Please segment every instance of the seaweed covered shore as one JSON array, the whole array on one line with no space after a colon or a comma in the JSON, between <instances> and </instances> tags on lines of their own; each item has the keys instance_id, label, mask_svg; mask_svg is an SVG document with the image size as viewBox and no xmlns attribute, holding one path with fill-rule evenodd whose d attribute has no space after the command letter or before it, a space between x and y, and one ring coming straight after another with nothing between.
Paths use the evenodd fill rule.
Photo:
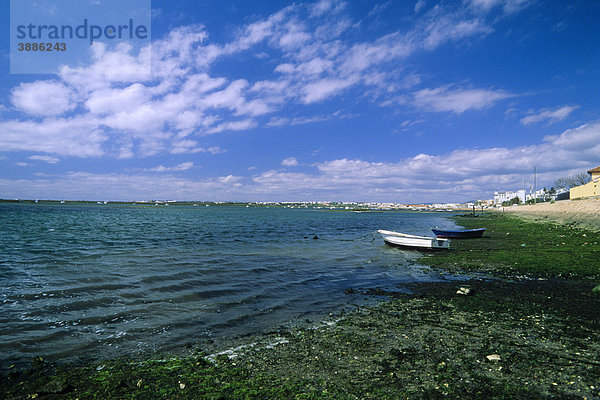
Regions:
<instances>
[{"instance_id":1,"label":"seaweed covered shore","mask_svg":"<svg viewBox=\"0 0 600 400\"><path fill-rule=\"evenodd\" d=\"M463 281L412 284L410 294L373 288L364 292L364 296L380 296L383 301L374 306L360 307L340 315L333 315L317 329L285 329L249 339L253 344L211 358L200 348L194 357L139 361L117 360L84 366L53 366L38 357L27 371L3 371L0 392L1 398L14 399L41 398L52 399L239 399L270 398L293 399L381 399L422 398L588 399L600 397L600 295L595 288L600 282L600 234L563 225L523 220L514 216L492 214L476 217L456 217L457 223L468 228L487 226L484 239L453 241L453 251L422 257L419 262L444 271L473 273L473 278Z\"/></svg>"}]
</instances>

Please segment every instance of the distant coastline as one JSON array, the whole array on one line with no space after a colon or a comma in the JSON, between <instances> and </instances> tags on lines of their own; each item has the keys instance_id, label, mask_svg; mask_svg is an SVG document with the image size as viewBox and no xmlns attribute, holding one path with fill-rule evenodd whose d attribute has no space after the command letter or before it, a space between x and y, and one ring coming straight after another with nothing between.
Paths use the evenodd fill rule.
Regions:
<instances>
[{"instance_id":1,"label":"distant coastline","mask_svg":"<svg viewBox=\"0 0 600 400\"><path fill-rule=\"evenodd\" d=\"M450 212L458 212L471 211L473 206L469 204L445 203L421 204L385 203L373 202L346 202L324 201L312 201L290 202L286 201L276 202L246 202L224 201L186 201L164 200L117 201L75 200L38 199L40 200L28 199L0 199L0 203L53 204L88 205L125 205L148 206L167 206L171 205L180 206L227 206L250 207L272 207L295 208L306 208L340 210L355 211L427 211Z\"/></svg>"}]
</instances>

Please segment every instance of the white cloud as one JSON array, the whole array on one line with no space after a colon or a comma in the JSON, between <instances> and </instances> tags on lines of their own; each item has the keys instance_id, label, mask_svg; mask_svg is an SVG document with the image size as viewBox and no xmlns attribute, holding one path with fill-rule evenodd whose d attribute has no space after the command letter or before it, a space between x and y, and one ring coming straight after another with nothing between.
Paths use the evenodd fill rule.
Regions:
<instances>
[{"instance_id":1,"label":"white cloud","mask_svg":"<svg viewBox=\"0 0 600 400\"><path fill-rule=\"evenodd\" d=\"M34 155L29 157L27 157L31 160L37 160L46 162L51 164L55 164L59 162L61 160L58 158L49 156L39 155Z\"/></svg>"},{"instance_id":2,"label":"white cloud","mask_svg":"<svg viewBox=\"0 0 600 400\"><path fill-rule=\"evenodd\" d=\"M504 5L503 8L504 12L508 14L512 14L520 11L523 9L528 7L533 4L536 0L506 0Z\"/></svg>"},{"instance_id":3,"label":"white cloud","mask_svg":"<svg viewBox=\"0 0 600 400\"><path fill-rule=\"evenodd\" d=\"M368 14L369 17L377 16L381 14L387 9L388 9L391 4L389 1L384 3L375 4Z\"/></svg>"},{"instance_id":4,"label":"white cloud","mask_svg":"<svg viewBox=\"0 0 600 400\"><path fill-rule=\"evenodd\" d=\"M218 180L219 182L227 184L234 184L234 186L239 186L238 183L239 180L242 179L242 178L238 176L228 175L227 176L219 177Z\"/></svg>"},{"instance_id":5,"label":"white cloud","mask_svg":"<svg viewBox=\"0 0 600 400\"><path fill-rule=\"evenodd\" d=\"M586 161L593 163L598 163L598 161L593 161L594 157L598 160L600 149L600 122L594 122L582 125L576 128L567 130L560 135L550 135L545 137L544 141L548 143L553 147L557 149L556 157L563 153L570 154L576 153L581 155L581 163Z\"/></svg>"},{"instance_id":6,"label":"white cloud","mask_svg":"<svg viewBox=\"0 0 600 400\"><path fill-rule=\"evenodd\" d=\"M473 7L486 11L488 11L494 7L502 3L503 3L504 0L469 0L468 3Z\"/></svg>"},{"instance_id":7,"label":"white cloud","mask_svg":"<svg viewBox=\"0 0 600 400\"><path fill-rule=\"evenodd\" d=\"M218 146L212 146L207 148L199 146L197 142L192 140L180 140L172 144L171 154L194 153L199 153L220 154L227 151Z\"/></svg>"},{"instance_id":8,"label":"white cloud","mask_svg":"<svg viewBox=\"0 0 600 400\"><path fill-rule=\"evenodd\" d=\"M157 75L180 72L171 70L166 72L161 68L166 64L171 65L170 61L176 57L175 53L170 54L171 58L165 60L158 50L152 52L152 58L150 45L141 49L138 54L133 54L133 49L131 45L124 43L118 45L113 49L109 49L102 43L95 43L91 46L92 52L92 61L90 65L78 67L63 66L60 71L59 76L65 84L75 89L80 95L85 96L93 89L100 89L116 84L140 82L149 82L153 76L152 72ZM169 39L156 42L158 49ZM150 65L156 67L156 71L151 71ZM151 58L156 64L151 64Z\"/></svg>"},{"instance_id":9,"label":"white cloud","mask_svg":"<svg viewBox=\"0 0 600 400\"><path fill-rule=\"evenodd\" d=\"M211 146L211 147L204 149L203 152L207 152L211 154L220 154L225 152L227 151L218 146Z\"/></svg>"},{"instance_id":10,"label":"white cloud","mask_svg":"<svg viewBox=\"0 0 600 400\"><path fill-rule=\"evenodd\" d=\"M243 102L241 95L242 90L248 86L248 81L241 79L233 82L223 90L211 93L201 99L203 105L208 108L212 107L213 108L225 107L233 110L237 110Z\"/></svg>"},{"instance_id":11,"label":"white cloud","mask_svg":"<svg viewBox=\"0 0 600 400\"><path fill-rule=\"evenodd\" d=\"M143 85L138 82L124 88L105 88L92 92L85 103L87 109L94 114L113 114L123 112L129 112L133 111L140 106L149 101L152 95L148 89Z\"/></svg>"},{"instance_id":12,"label":"white cloud","mask_svg":"<svg viewBox=\"0 0 600 400\"><path fill-rule=\"evenodd\" d=\"M404 120L400 125L401 131L407 131L416 126L425 122L425 120Z\"/></svg>"},{"instance_id":13,"label":"white cloud","mask_svg":"<svg viewBox=\"0 0 600 400\"><path fill-rule=\"evenodd\" d=\"M280 117L275 117L270 120L267 124L267 126L275 127L280 126L290 125L291 126L307 124L325 121L334 118L347 118L348 116L344 115L340 115L337 111L336 113L325 115L317 115L310 117L296 117L292 118Z\"/></svg>"},{"instance_id":14,"label":"white cloud","mask_svg":"<svg viewBox=\"0 0 600 400\"><path fill-rule=\"evenodd\" d=\"M23 83L12 90L11 99L14 106L19 110L31 115L38 116L50 116L59 115L74 109L76 104L73 100L75 95L67 86L60 82L54 81L36 81L31 83Z\"/></svg>"},{"instance_id":15,"label":"white cloud","mask_svg":"<svg viewBox=\"0 0 600 400\"><path fill-rule=\"evenodd\" d=\"M426 2L423 0L418 0L415 5L414 8L415 13L419 13L426 5Z\"/></svg>"},{"instance_id":16,"label":"white cloud","mask_svg":"<svg viewBox=\"0 0 600 400\"><path fill-rule=\"evenodd\" d=\"M488 12L499 5L502 9L505 14L512 14L522 10L523 9L528 7L537 0L470 0L466 1L471 7L479 11Z\"/></svg>"},{"instance_id":17,"label":"white cloud","mask_svg":"<svg viewBox=\"0 0 600 400\"><path fill-rule=\"evenodd\" d=\"M166 167L162 165L155 167L147 169L144 170L146 171L157 172L166 172L179 171L183 171L191 169L194 165L194 163L192 162L185 162L172 167Z\"/></svg>"},{"instance_id":18,"label":"white cloud","mask_svg":"<svg viewBox=\"0 0 600 400\"><path fill-rule=\"evenodd\" d=\"M320 0L312 6L311 16L315 17L321 16L327 13L330 14L334 14L340 12L346 6L345 2L334 0Z\"/></svg>"},{"instance_id":19,"label":"white cloud","mask_svg":"<svg viewBox=\"0 0 600 400\"><path fill-rule=\"evenodd\" d=\"M473 36L487 35L494 30L482 18L469 16L460 10L456 11L448 11L444 8L440 6L436 6L425 14L425 19L417 26L415 30L410 36L422 47L427 50L432 50L448 42L463 40Z\"/></svg>"},{"instance_id":20,"label":"white cloud","mask_svg":"<svg viewBox=\"0 0 600 400\"><path fill-rule=\"evenodd\" d=\"M302 99L304 103L309 104L315 102L321 101L336 94L341 91L347 88L353 84L352 80L323 79L323 80L308 84L303 89L304 95Z\"/></svg>"},{"instance_id":21,"label":"white cloud","mask_svg":"<svg viewBox=\"0 0 600 400\"><path fill-rule=\"evenodd\" d=\"M513 96L503 91L487 89L453 89L449 86L444 86L432 89L423 89L414 93L413 96L415 105L427 111L452 112L456 114L460 114L468 110L479 110L488 108L498 101Z\"/></svg>"},{"instance_id":22,"label":"white cloud","mask_svg":"<svg viewBox=\"0 0 600 400\"><path fill-rule=\"evenodd\" d=\"M287 50L291 50L295 49L300 48L307 42L311 39L311 35L305 32L303 32L299 26L295 24L290 24L288 27L289 31L281 36L279 40L279 45L283 48Z\"/></svg>"},{"instance_id":23,"label":"white cloud","mask_svg":"<svg viewBox=\"0 0 600 400\"><path fill-rule=\"evenodd\" d=\"M525 117L520 120L521 124L525 125L529 125L541 122L546 121L551 124L552 123L564 120L575 110L580 107L576 105L568 105L553 110L549 109L544 109L532 114Z\"/></svg>"},{"instance_id":24,"label":"white cloud","mask_svg":"<svg viewBox=\"0 0 600 400\"><path fill-rule=\"evenodd\" d=\"M97 120L81 117L65 118L47 118L40 122L11 120L4 122L0 122L0 148L4 151L26 151L43 152L52 154L82 157L96 157L104 155L103 145L109 137L100 129Z\"/></svg>"},{"instance_id":25,"label":"white cloud","mask_svg":"<svg viewBox=\"0 0 600 400\"><path fill-rule=\"evenodd\" d=\"M240 131L250 129L258 125L254 120L250 119L246 119L244 120L232 121L219 124L214 127L206 131L210 134L217 133L223 131Z\"/></svg>"},{"instance_id":26,"label":"white cloud","mask_svg":"<svg viewBox=\"0 0 600 400\"><path fill-rule=\"evenodd\" d=\"M284 159L281 164L285 166L298 166L299 163L295 157L290 157L285 159Z\"/></svg>"}]
</instances>

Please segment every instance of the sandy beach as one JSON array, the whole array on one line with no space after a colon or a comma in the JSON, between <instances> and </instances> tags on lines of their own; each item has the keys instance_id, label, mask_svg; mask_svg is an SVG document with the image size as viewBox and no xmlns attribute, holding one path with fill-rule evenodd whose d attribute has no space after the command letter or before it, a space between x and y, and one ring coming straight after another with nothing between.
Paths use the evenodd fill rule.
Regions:
<instances>
[{"instance_id":1,"label":"sandy beach","mask_svg":"<svg viewBox=\"0 0 600 400\"><path fill-rule=\"evenodd\" d=\"M523 205L512 207L505 207L502 212L507 212L537 220L550 220L558 223L571 225L595 231L600 231L600 198L590 198L581 200L568 200L558 201L554 203L543 203L532 205Z\"/></svg>"}]
</instances>

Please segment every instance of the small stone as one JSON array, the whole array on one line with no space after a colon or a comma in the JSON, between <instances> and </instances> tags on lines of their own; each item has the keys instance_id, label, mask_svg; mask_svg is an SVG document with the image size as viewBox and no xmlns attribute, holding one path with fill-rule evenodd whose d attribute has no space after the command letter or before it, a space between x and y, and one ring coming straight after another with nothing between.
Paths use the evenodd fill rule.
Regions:
<instances>
[{"instance_id":1,"label":"small stone","mask_svg":"<svg viewBox=\"0 0 600 400\"><path fill-rule=\"evenodd\" d=\"M464 296L470 295L473 293L471 288L467 286L462 286L457 290L456 294L461 295L466 295Z\"/></svg>"},{"instance_id":2,"label":"small stone","mask_svg":"<svg viewBox=\"0 0 600 400\"><path fill-rule=\"evenodd\" d=\"M183 383L179 382L179 387L181 390L185 389L186 386L185 383Z\"/></svg>"},{"instance_id":3,"label":"small stone","mask_svg":"<svg viewBox=\"0 0 600 400\"><path fill-rule=\"evenodd\" d=\"M67 392L69 386L66 381L56 378L51 380L40 388L40 393L55 394L59 394Z\"/></svg>"},{"instance_id":4,"label":"small stone","mask_svg":"<svg viewBox=\"0 0 600 400\"><path fill-rule=\"evenodd\" d=\"M501 361L501 359L500 355L496 354L490 354L492 355L487 355L486 358L489 361Z\"/></svg>"}]
</instances>

